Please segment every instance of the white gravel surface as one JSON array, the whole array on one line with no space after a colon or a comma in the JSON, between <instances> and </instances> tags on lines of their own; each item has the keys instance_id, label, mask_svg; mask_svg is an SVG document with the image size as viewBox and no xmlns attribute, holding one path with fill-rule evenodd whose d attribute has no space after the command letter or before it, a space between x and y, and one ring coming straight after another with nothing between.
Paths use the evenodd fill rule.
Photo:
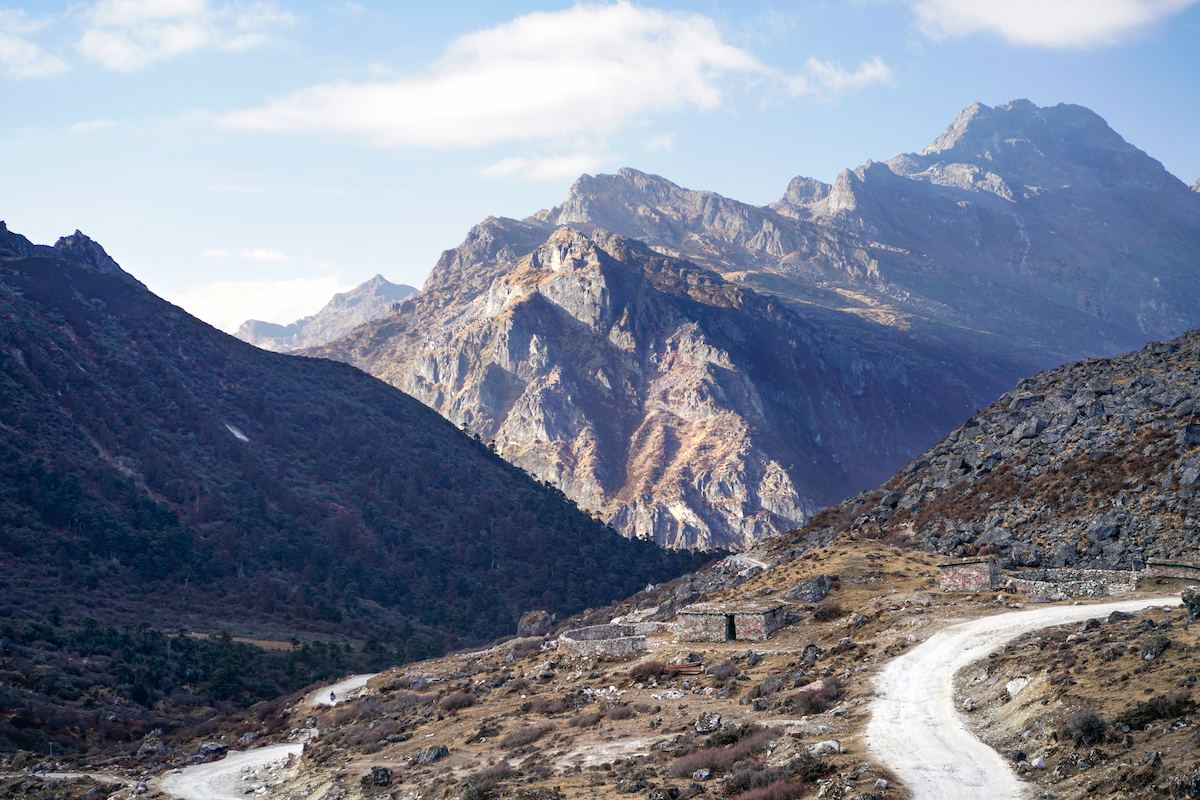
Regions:
<instances>
[{"instance_id":1,"label":"white gravel surface","mask_svg":"<svg viewBox=\"0 0 1200 800\"><path fill-rule=\"evenodd\" d=\"M876 696L871 703L872 716L865 735L872 758L890 767L909 788L915 800L1013 800L1030 796L1029 785L1019 779L1009 763L969 731L956 708L952 680L956 672L1024 632L1106 616L1113 611L1135 612L1145 608L1180 604L1179 597L1160 597L1073 606L1056 606L1008 612L950 626L889 663L875 678Z\"/></svg>"},{"instance_id":2,"label":"white gravel surface","mask_svg":"<svg viewBox=\"0 0 1200 800\"><path fill-rule=\"evenodd\" d=\"M351 676L337 683L318 690L310 696L310 705L317 706L332 706L351 698L356 691L364 687L371 678L375 677L379 673L370 673ZM335 697L334 701L330 699L331 692Z\"/></svg>"},{"instance_id":3,"label":"white gravel surface","mask_svg":"<svg viewBox=\"0 0 1200 800\"><path fill-rule=\"evenodd\" d=\"M285 761L289 756L297 755L302 751L303 742L275 745L245 751L230 752L223 760L187 767L176 773L169 773L160 778L159 789L181 800L231 800L235 798L245 798L250 787L262 783L242 780L248 773L243 771L243 767L249 767L251 773L261 770L274 761Z\"/></svg>"}]
</instances>

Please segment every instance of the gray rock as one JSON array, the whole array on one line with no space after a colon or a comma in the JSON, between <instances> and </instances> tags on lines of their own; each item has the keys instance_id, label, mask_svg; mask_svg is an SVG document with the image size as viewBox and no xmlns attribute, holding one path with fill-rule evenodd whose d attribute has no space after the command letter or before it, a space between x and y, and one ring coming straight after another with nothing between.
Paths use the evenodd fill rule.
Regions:
<instances>
[{"instance_id":1,"label":"gray rock","mask_svg":"<svg viewBox=\"0 0 1200 800\"><path fill-rule=\"evenodd\" d=\"M822 574L802 583L788 590L783 594L784 598L798 602L811 603L819 602L827 596L832 586L832 576Z\"/></svg>"},{"instance_id":2,"label":"gray rock","mask_svg":"<svg viewBox=\"0 0 1200 800\"><path fill-rule=\"evenodd\" d=\"M1200 617L1200 587L1194 586L1188 586L1183 589L1181 593L1181 599L1189 614L1189 617L1194 620Z\"/></svg>"},{"instance_id":3,"label":"gray rock","mask_svg":"<svg viewBox=\"0 0 1200 800\"><path fill-rule=\"evenodd\" d=\"M1162 654L1170 645L1170 641L1167 637L1161 636L1154 636L1142 642L1139 649L1139 653L1141 658L1146 661L1150 661Z\"/></svg>"},{"instance_id":4,"label":"gray rock","mask_svg":"<svg viewBox=\"0 0 1200 800\"><path fill-rule=\"evenodd\" d=\"M1119 535L1121 527L1112 513L1102 513L1095 516L1088 525L1087 539L1094 544L1105 541Z\"/></svg>"},{"instance_id":5,"label":"gray rock","mask_svg":"<svg viewBox=\"0 0 1200 800\"><path fill-rule=\"evenodd\" d=\"M389 786L393 779L393 772L390 768L377 766L371 768L370 779L371 783L376 786Z\"/></svg>"},{"instance_id":6,"label":"gray rock","mask_svg":"<svg viewBox=\"0 0 1200 800\"><path fill-rule=\"evenodd\" d=\"M449 749L444 745L439 745L426 748L422 750L417 754L416 763L419 765L429 765L441 759L449 756Z\"/></svg>"},{"instance_id":7,"label":"gray rock","mask_svg":"<svg viewBox=\"0 0 1200 800\"><path fill-rule=\"evenodd\" d=\"M720 729L722 716L714 712L702 712L694 723L694 729L699 734L710 734Z\"/></svg>"},{"instance_id":8,"label":"gray rock","mask_svg":"<svg viewBox=\"0 0 1200 800\"><path fill-rule=\"evenodd\" d=\"M518 622L517 635L521 637L529 637L544 636L550 632L558 616L543 610L531 610L522 614Z\"/></svg>"}]
</instances>

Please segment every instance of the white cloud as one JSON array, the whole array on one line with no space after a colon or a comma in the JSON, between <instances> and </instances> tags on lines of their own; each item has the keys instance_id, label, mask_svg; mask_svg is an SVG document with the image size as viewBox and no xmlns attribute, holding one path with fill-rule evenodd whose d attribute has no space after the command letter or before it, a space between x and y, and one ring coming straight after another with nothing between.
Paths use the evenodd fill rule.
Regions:
<instances>
[{"instance_id":1,"label":"white cloud","mask_svg":"<svg viewBox=\"0 0 1200 800\"><path fill-rule=\"evenodd\" d=\"M344 284L335 277L281 280L223 281L200 285L191 285L163 293L165 299L180 306L193 315L224 331L232 333L246 320L255 319L282 324L288 324L320 310L336 293L349 291L354 286Z\"/></svg>"},{"instance_id":2,"label":"white cloud","mask_svg":"<svg viewBox=\"0 0 1200 800\"><path fill-rule=\"evenodd\" d=\"M243 259L266 262L279 263L289 263L291 259L279 251L260 248L253 249L243 249L238 253L238 257Z\"/></svg>"},{"instance_id":3,"label":"white cloud","mask_svg":"<svg viewBox=\"0 0 1200 800\"><path fill-rule=\"evenodd\" d=\"M203 257L212 258L226 258L231 254L227 251L219 248L207 248L199 254Z\"/></svg>"},{"instance_id":4,"label":"white cloud","mask_svg":"<svg viewBox=\"0 0 1200 800\"><path fill-rule=\"evenodd\" d=\"M100 0L87 14L87 29L78 43L79 51L110 69L129 71L140 69L155 61L210 47L224 50L241 51L273 41L279 30L295 25L299 17L282 9L272 0L256 0L251 3L213 7L205 0Z\"/></svg>"},{"instance_id":5,"label":"white cloud","mask_svg":"<svg viewBox=\"0 0 1200 800\"><path fill-rule=\"evenodd\" d=\"M482 174L489 177L506 177L513 176L536 180L552 180L577 177L581 174L594 171L601 163L597 158L587 154L574 154L574 155L543 157L532 159L520 157L507 158L495 163L482 170Z\"/></svg>"},{"instance_id":6,"label":"white cloud","mask_svg":"<svg viewBox=\"0 0 1200 800\"><path fill-rule=\"evenodd\" d=\"M835 62L826 62L811 57L805 62L806 75L790 76L785 83L793 96L809 95L824 100L836 100L847 91L863 89L872 84L889 82L892 77L892 70L878 57L869 62L862 62L854 72L848 72Z\"/></svg>"},{"instance_id":7,"label":"white cloud","mask_svg":"<svg viewBox=\"0 0 1200 800\"><path fill-rule=\"evenodd\" d=\"M48 17L32 19L22 10L0 9L0 73L9 78L26 78L47 77L67 70L67 64L60 58L46 53L43 49L28 38L53 21Z\"/></svg>"},{"instance_id":8,"label":"white cloud","mask_svg":"<svg viewBox=\"0 0 1200 800\"><path fill-rule=\"evenodd\" d=\"M920 30L931 38L938 39L985 31L997 34L1015 44L1046 47L1092 47L1118 44L1129 36L1193 5L1198 0L921 0L914 5Z\"/></svg>"},{"instance_id":9,"label":"white cloud","mask_svg":"<svg viewBox=\"0 0 1200 800\"><path fill-rule=\"evenodd\" d=\"M769 75L772 71L747 52L724 42L714 21L702 15L642 8L623 1L612 4L580 4L564 11L532 13L454 41L431 75L357 84L342 82L313 86L273 100L264 107L228 113L219 120L225 128L283 133L319 130L362 138L377 145L439 149L474 148L505 142L580 135L601 136L615 132L636 116L686 108L712 109L723 105L727 78L737 75Z\"/></svg>"},{"instance_id":10,"label":"white cloud","mask_svg":"<svg viewBox=\"0 0 1200 800\"><path fill-rule=\"evenodd\" d=\"M68 132L74 134L80 134L87 133L91 131L109 128L115 126L115 121L110 119L103 119L101 120L93 120L74 123L68 127Z\"/></svg>"}]
</instances>

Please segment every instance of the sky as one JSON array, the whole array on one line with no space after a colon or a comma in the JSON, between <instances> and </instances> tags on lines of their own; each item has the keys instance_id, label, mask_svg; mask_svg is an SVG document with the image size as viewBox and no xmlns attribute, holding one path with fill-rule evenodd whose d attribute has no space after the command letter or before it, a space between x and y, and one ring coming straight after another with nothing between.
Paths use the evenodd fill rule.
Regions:
<instances>
[{"instance_id":1,"label":"sky","mask_svg":"<svg viewBox=\"0 0 1200 800\"><path fill-rule=\"evenodd\" d=\"M489 216L521 218L560 203L577 177L631 167L759 206L777 200L797 174L832 182L841 170L926 147L973 101L995 106L1022 97L1044 107L1062 102L1085 105L1190 186L1200 177L1200 0L935 0L572 2L387 2L339 0L47 0L0 4L0 220L35 243L49 244L79 228L157 294L230 333L249 318L289 324L375 274L420 288L442 251L461 243L472 226Z\"/></svg>"}]
</instances>

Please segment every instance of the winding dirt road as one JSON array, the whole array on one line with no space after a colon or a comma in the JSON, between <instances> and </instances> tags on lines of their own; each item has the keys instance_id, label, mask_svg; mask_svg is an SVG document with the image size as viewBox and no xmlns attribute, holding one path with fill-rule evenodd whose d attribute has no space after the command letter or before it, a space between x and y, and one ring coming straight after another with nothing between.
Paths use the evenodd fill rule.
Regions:
<instances>
[{"instance_id":1,"label":"winding dirt road","mask_svg":"<svg viewBox=\"0 0 1200 800\"><path fill-rule=\"evenodd\" d=\"M304 741L275 745L237 752L230 752L223 760L187 767L162 777L157 786L160 790L180 800L233 800L244 798L251 785L262 785L242 780L245 775L262 771L274 762L285 762L291 756L299 755L303 751ZM305 699L310 706L332 706L350 699L377 673L352 676L332 685L317 690Z\"/></svg>"},{"instance_id":2,"label":"winding dirt road","mask_svg":"<svg viewBox=\"0 0 1200 800\"><path fill-rule=\"evenodd\" d=\"M1160 597L1085 605L1052 607L1009 612L957 624L935 633L926 641L888 664L875 678L876 697L871 704L871 717L865 736L873 758L891 768L909 788L915 800L1017 800L1028 796L1027 787L998 753L977 739L967 728L955 707L952 680L956 672L1024 632L1106 616L1114 610L1133 612L1149 607L1180 604L1179 597Z\"/></svg>"}]
</instances>

